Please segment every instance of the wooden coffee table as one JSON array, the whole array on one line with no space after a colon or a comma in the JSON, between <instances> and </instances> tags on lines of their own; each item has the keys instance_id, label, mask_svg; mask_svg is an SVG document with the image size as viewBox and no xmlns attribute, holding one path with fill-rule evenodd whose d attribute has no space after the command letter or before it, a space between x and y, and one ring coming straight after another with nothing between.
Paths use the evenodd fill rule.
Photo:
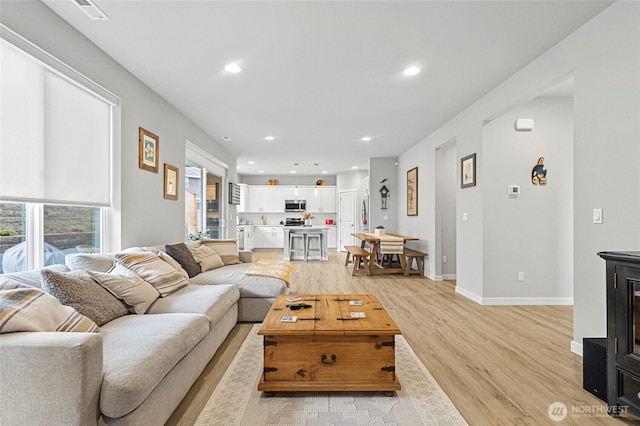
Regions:
<instances>
[{"instance_id":1,"label":"wooden coffee table","mask_svg":"<svg viewBox=\"0 0 640 426\"><path fill-rule=\"evenodd\" d=\"M296 295L301 299L293 302L286 299L293 295L279 295L268 313L258 334L264 336L264 372L257 389L268 393L279 391L382 391L391 395L401 387L395 373L395 336L402 333L375 296L370 294L338 295ZM305 309L291 310L287 305L304 303L312 306ZM296 322L282 322L283 316L297 316ZM364 318L356 316L364 314Z\"/></svg>"}]
</instances>

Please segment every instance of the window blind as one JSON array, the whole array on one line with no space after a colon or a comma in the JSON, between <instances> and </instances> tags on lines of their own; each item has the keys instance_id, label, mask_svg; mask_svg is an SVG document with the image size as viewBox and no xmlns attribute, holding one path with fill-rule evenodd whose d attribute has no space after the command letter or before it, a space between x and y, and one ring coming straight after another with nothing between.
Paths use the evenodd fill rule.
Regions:
<instances>
[{"instance_id":1,"label":"window blind","mask_svg":"<svg viewBox=\"0 0 640 426\"><path fill-rule=\"evenodd\" d=\"M111 124L112 104L69 77L69 73L60 72L2 38L0 45L0 200L13 201L93 206L110 206L111 183Z\"/></svg>"}]
</instances>

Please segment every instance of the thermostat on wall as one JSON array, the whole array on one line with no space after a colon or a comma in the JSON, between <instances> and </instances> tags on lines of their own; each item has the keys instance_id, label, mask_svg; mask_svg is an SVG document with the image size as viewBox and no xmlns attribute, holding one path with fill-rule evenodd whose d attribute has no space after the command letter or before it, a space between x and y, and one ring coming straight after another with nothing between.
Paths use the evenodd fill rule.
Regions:
<instances>
[{"instance_id":1,"label":"thermostat on wall","mask_svg":"<svg viewBox=\"0 0 640 426\"><path fill-rule=\"evenodd\" d=\"M508 188L508 195L519 195L520 191L520 186L518 185L509 185Z\"/></svg>"}]
</instances>

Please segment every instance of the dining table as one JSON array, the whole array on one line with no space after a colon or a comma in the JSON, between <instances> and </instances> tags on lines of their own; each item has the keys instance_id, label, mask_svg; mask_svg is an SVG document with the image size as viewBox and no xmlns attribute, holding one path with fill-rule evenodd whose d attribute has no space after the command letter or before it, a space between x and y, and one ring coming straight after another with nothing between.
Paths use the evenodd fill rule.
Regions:
<instances>
[{"instance_id":1,"label":"dining table","mask_svg":"<svg viewBox=\"0 0 640 426\"><path fill-rule=\"evenodd\" d=\"M383 245L391 240L397 240L399 246L401 240L402 247L409 241L416 241L420 238L392 233L386 233L382 235L376 235L372 233L364 233L363 232L350 234L361 241L360 248L366 249L369 244L371 255L368 260L369 264L366 270L370 272L370 275L383 274L392 274L396 273L401 274L405 273L406 264L406 260L401 250L395 250L385 253L385 250L380 251L381 241ZM398 254L400 263L399 267L390 262L385 266L382 257L378 263L377 254L386 255Z\"/></svg>"}]
</instances>

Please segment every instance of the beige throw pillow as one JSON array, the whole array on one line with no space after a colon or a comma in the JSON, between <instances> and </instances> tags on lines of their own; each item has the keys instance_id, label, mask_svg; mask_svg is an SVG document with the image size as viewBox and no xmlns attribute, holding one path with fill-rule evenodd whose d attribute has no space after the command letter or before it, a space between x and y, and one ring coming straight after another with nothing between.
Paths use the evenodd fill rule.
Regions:
<instances>
[{"instance_id":1,"label":"beige throw pillow","mask_svg":"<svg viewBox=\"0 0 640 426\"><path fill-rule=\"evenodd\" d=\"M99 328L92 320L81 314L70 306L64 306L54 297L36 288L7 279L0 279L0 334L14 332L98 332Z\"/></svg>"},{"instance_id":2,"label":"beige throw pillow","mask_svg":"<svg viewBox=\"0 0 640 426\"><path fill-rule=\"evenodd\" d=\"M161 259L166 262L170 265L187 280L188 283L189 279L189 275L185 269L181 266L179 262L175 260L175 259L165 252L161 251L158 251L158 254Z\"/></svg>"},{"instance_id":3,"label":"beige throw pillow","mask_svg":"<svg viewBox=\"0 0 640 426\"><path fill-rule=\"evenodd\" d=\"M89 275L117 298L123 301L131 313L142 314L146 313L152 303L159 297L159 293L154 287L132 271L118 263L112 270L107 273L92 271L88 271Z\"/></svg>"},{"instance_id":4,"label":"beige throw pillow","mask_svg":"<svg viewBox=\"0 0 640 426\"><path fill-rule=\"evenodd\" d=\"M197 263L200 265L202 273L203 272L224 266L223 260L219 254L213 249L205 245L194 245L190 244L186 246L188 247Z\"/></svg>"},{"instance_id":5,"label":"beige throw pillow","mask_svg":"<svg viewBox=\"0 0 640 426\"><path fill-rule=\"evenodd\" d=\"M188 281L170 265L162 260L159 256L152 253L147 252L145 253L120 253L116 254L116 259L124 266L133 271L158 290L160 297L165 297L182 288L188 285Z\"/></svg>"},{"instance_id":6,"label":"beige throw pillow","mask_svg":"<svg viewBox=\"0 0 640 426\"><path fill-rule=\"evenodd\" d=\"M226 265L237 264L241 263L239 256L239 252L237 242L236 240L225 240L205 239L201 240L202 245L212 248L215 252L219 254L225 266Z\"/></svg>"}]
</instances>

